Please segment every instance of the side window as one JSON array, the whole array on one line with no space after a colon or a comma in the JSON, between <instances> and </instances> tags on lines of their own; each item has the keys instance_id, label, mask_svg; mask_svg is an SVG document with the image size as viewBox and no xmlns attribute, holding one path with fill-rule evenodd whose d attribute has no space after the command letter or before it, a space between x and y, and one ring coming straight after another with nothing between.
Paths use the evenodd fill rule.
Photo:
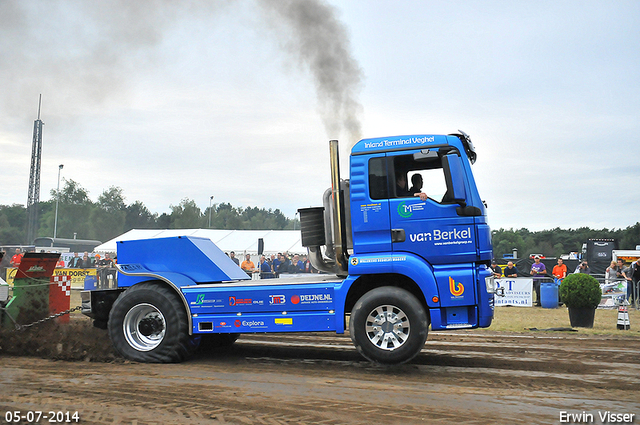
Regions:
<instances>
[{"instance_id":1,"label":"side window","mask_svg":"<svg viewBox=\"0 0 640 425\"><path fill-rule=\"evenodd\" d=\"M385 157L381 157L377 158L373 158L369 160L369 193L371 199L384 199L388 198L388 194L387 173Z\"/></svg>"},{"instance_id":2,"label":"side window","mask_svg":"<svg viewBox=\"0 0 640 425\"><path fill-rule=\"evenodd\" d=\"M436 155L426 158L418 159L414 159L414 155L401 155L393 158L393 164L395 184L395 196L396 198L417 196L415 194L423 192L431 199L439 203L446 202L447 187L444 172L440 158Z\"/></svg>"}]
</instances>

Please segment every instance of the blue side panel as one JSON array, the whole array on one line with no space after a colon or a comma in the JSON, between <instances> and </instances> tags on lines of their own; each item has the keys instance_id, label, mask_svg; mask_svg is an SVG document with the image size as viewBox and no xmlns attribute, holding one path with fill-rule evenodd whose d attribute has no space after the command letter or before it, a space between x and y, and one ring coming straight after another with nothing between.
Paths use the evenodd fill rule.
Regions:
<instances>
[{"instance_id":1,"label":"blue side panel","mask_svg":"<svg viewBox=\"0 0 640 425\"><path fill-rule=\"evenodd\" d=\"M444 265L434 266L434 272L440 293L440 302L443 307L454 307L472 305L476 305L476 279L475 268L473 264L457 264L455 265Z\"/></svg>"},{"instance_id":2,"label":"blue side panel","mask_svg":"<svg viewBox=\"0 0 640 425\"><path fill-rule=\"evenodd\" d=\"M336 315L337 319L335 324L336 328L336 333L342 334L345 330L345 309L346 299L348 292L352 285L359 276L350 275L343 281L335 285L335 297Z\"/></svg>"},{"instance_id":3,"label":"blue side panel","mask_svg":"<svg viewBox=\"0 0 640 425\"><path fill-rule=\"evenodd\" d=\"M184 275L194 282L217 282L239 280L249 280L248 276L208 238L183 236L177 237L124 241L118 241L117 246L118 263L123 264L138 264L149 271L157 273L166 272L171 272ZM139 281L141 278L122 276L122 280L119 280L119 286L129 286Z\"/></svg>"},{"instance_id":4,"label":"blue side panel","mask_svg":"<svg viewBox=\"0 0 640 425\"><path fill-rule=\"evenodd\" d=\"M402 251L413 252L428 260L432 264L454 264L474 261L477 259L476 242L476 228L473 224L473 218L453 216L444 212L441 217L436 217L437 212L448 209L455 214L455 206L449 205L439 205L432 201L408 200L406 201L400 199L390 201L391 206L397 205L399 210L403 207L415 208L410 217L404 217L399 214L392 214L391 219L392 227L405 230L406 238L403 242L393 243L393 249L397 252Z\"/></svg>"},{"instance_id":5,"label":"blue side panel","mask_svg":"<svg viewBox=\"0 0 640 425\"><path fill-rule=\"evenodd\" d=\"M266 285L254 284L240 285L230 284L182 287L182 291L186 299L191 312L193 324L193 333L205 333L209 332L220 333L321 331L336 330L336 321L334 287L325 283L310 284L296 284Z\"/></svg>"},{"instance_id":6,"label":"blue side panel","mask_svg":"<svg viewBox=\"0 0 640 425\"><path fill-rule=\"evenodd\" d=\"M356 255L350 257L349 272L350 278L357 278L357 275L394 273L407 276L415 282L421 289L425 297L428 307L434 307L440 304L433 302L433 297L439 297L438 289L431 266L422 259L411 253L376 253L378 254Z\"/></svg>"},{"instance_id":7,"label":"blue side panel","mask_svg":"<svg viewBox=\"0 0 640 425\"><path fill-rule=\"evenodd\" d=\"M118 287L127 287L132 286L137 283L154 279L162 280L170 283L178 288L184 286L195 285L196 283L188 277L182 274L164 271L156 272L149 270L140 264L118 264L117 267L120 270L121 274L118 280Z\"/></svg>"},{"instance_id":8,"label":"blue side panel","mask_svg":"<svg viewBox=\"0 0 640 425\"><path fill-rule=\"evenodd\" d=\"M483 327L489 327L492 321L494 312L494 296L488 293L484 279L492 274L490 270L486 265L471 265L471 267L457 270L451 265L448 269L446 266L434 267L440 288L448 284L448 292L441 288L442 294L441 301L443 308L430 308L432 330L455 329ZM472 301L477 298L477 304Z\"/></svg>"},{"instance_id":9,"label":"blue side panel","mask_svg":"<svg viewBox=\"0 0 640 425\"><path fill-rule=\"evenodd\" d=\"M235 314L210 314L193 316L193 334L218 333L245 333L268 332L294 332L331 331L335 330L336 314L330 311L314 312L286 312L286 314L276 312L272 313L256 313L239 315Z\"/></svg>"},{"instance_id":10,"label":"blue side panel","mask_svg":"<svg viewBox=\"0 0 640 425\"><path fill-rule=\"evenodd\" d=\"M372 156L351 156L350 160L351 166L350 188L351 216L351 225L354 243L354 254L391 251L391 236L389 216L389 199L371 199L369 191L369 179L368 164ZM380 180L375 183L386 186L387 184L386 178L381 179L375 176L371 178ZM384 158L384 154L377 156Z\"/></svg>"},{"instance_id":11,"label":"blue side panel","mask_svg":"<svg viewBox=\"0 0 640 425\"><path fill-rule=\"evenodd\" d=\"M266 312L331 311L335 311L334 294L334 286L324 283L316 284L250 285L215 285L184 287L182 289L192 314L250 314Z\"/></svg>"},{"instance_id":12,"label":"blue side panel","mask_svg":"<svg viewBox=\"0 0 640 425\"><path fill-rule=\"evenodd\" d=\"M430 309L431 325L432 331L443 330L474 328L478 328L478 321L477 306L464 306L462 307L451 307L436 309Z\"/></svg>"}]
</instances>

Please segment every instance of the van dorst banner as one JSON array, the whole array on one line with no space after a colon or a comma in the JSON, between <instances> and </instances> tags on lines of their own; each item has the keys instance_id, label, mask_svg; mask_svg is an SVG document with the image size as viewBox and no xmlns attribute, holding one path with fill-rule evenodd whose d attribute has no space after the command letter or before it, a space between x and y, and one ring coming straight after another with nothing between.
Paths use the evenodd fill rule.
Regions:
<instances>
[{"instance_id":1,"label":"van dorst banner","mask_svg":"<svg viewBox=\"0 0 640 425\"><path fill-rule=\"evenodd\" d=\"M97 277L97 269L93 268L81 269L83 268L72 269L74 268L55 268L52 276L70 276L71 287L84 287L84 281L87 276ZM13 286L14 282L13 283L18 268L7 268L6 277L6 281L8 284Z\"/></svg>"}]
</instances>

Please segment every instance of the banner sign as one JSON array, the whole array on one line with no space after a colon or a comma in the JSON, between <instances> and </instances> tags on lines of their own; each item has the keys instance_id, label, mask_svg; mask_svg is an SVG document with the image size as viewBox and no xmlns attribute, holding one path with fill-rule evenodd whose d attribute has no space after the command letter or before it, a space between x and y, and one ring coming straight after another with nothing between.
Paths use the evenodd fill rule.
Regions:
<instances>
[{"instance_id":1,"label":"banner sign","mask_svg":"<svg viewBox=\"0 0 640 425\"><path fill-rule=\"evenodd\" d=\"M614 308L618 306L618 299L626 299L627 291L627 281L623 280L617 280L619 281L614 281L600 284L602 292L602 298L598 308Z\"/></svg>"},{"instance_id":2,"label":"banner sign","mask_svg":"<svg viewBox=\"0 0 640 425\"><path fill-rule=\"evenodd\" d=\"M83 269L59 268L53 269L53 276L69 276L72 287L84 287L85 276L90 276L97 277L97 269L93 268ZM17 272L17 268L7 268L7 272L6 281L9 285L13 285L14 278Z\"/></svg>"},{"instance_id":3,"label":"banner sign","mask_svg":"<svg viewBox=\"0 0 640 425\"><path fill-rule=\"evenodd\" d=\"M494 297L495 306L511 306L532 307L533 303L533 278L503 278L501 279L496 279L496 284L498 288L504 288L505 297L497 296Z\"/></svg>"},{"instance_id":4,"label":"banner sign","mask_svg":"<svg viewBox=\"0 0 640 425\"><path fill-rule=\"evenodd\" d=\"M54 270L54 276L70 276L71 287L84 287L85 278L88 276L92 276L95 278L97 275L97 269L95 268L79 269L59 268Z\"/></svg>"}]
</instances>

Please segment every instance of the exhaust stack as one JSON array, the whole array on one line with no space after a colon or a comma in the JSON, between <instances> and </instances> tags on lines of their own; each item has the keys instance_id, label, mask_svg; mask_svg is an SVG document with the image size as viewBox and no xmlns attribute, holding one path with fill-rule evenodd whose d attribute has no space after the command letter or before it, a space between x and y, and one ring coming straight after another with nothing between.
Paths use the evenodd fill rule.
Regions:
<instances>
[{"instance_id":1,"label":"exhaust stack","mask_svg":"<svg viewBox=\"0 0 640 425\"><path fill-rule=\"evenodd\" d=\"M337 140L330 140L330 160L332 188L333 214L334 243L335 255L335 260L339 269L346 274L348 268L346 250L346 238L344 224L344 197L341 189L341 185L339 165L339 152Z\"/></svg>"},{"instance_id":2,"label":"exhaust stack","mask_svg":"<svg viewBox=\"0 0 640 425\"><path fill-rule=\"evenodd\" d=\"M345 221L345 206L344 193L341 189L341 183L339 167L339 152L337 140L330 140L330 147L331 187L328 211L323 207L299 209L302 237L302 245L308 248L310 261L315 269L343 276L348 275L348 264L347 241ZM326 256L322 254L321 245L326 247L325 252ZM330 229L325 229L325 222L330 225Z\"/></svg>"}]
</instances>

